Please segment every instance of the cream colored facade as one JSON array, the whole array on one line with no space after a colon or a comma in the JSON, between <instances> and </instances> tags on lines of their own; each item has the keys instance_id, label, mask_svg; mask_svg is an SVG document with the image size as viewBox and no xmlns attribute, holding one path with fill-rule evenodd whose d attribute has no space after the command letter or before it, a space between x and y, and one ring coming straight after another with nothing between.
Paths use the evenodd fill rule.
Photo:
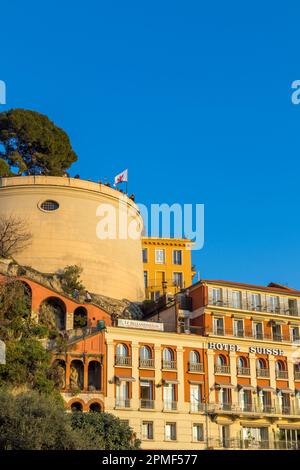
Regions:
<instances>
[{"instance_id":1,"label":"cream colored facade","mask_svg":"<svg viewBox=\"0 0 300 470\"><path fill-rule=\"evenodd\" d=\"M0 178L0 215L14 214L27 220L33 236L32 244L14 257L22 265L29 266L44 273L52 273L68 265L77 264L83 268L82 281L89 291L119 299L140 300L144 299L143 271L140 234L143 227L143 222L138 209L134 202L122 193L104 185L78 179L63 177L29 176L27 177ZM98 239L95 228L102 218L95 214L100 205L108 205L116 211L116 239ZM128 223L137 234L136 239L131 238L123 239L124 235L119 232L121 217ZM41 204L46 201L58 202L59 208L51 211L43 210Z\"/></svg>"}]
</instances>

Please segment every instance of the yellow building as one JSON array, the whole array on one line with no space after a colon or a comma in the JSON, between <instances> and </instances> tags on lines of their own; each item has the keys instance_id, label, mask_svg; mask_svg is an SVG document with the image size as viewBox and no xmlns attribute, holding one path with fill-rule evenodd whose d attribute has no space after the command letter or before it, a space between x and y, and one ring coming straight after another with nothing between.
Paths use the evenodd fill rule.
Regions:
<instances>
[{"instance_id":1,"label":"yellow building","mask_svg":"<svg viewBox=\"0 0 300 470\"><path fill-rule=\"evenodd\" d=\"M192 280L195 273L193 270L191 255L191 247L193 243L187 239L145 237L142 239L144 272L144 282L146 293L146 298L155 300L164 294L173 296L183 288L192 284Z\"/></svg>"}]
</instances>

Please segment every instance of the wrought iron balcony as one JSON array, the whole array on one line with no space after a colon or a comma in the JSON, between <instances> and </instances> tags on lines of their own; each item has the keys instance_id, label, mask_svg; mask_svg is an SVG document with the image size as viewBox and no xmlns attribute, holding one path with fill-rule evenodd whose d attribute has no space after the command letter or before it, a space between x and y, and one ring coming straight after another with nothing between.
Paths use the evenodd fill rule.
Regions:
<instances>
[{"instance_id":1,"label":"wrought iron balcony","mask_svg":"<svg viewBox=\"0 0 300 470\"><path fill-rule=\"evenodd\" d=\"M205 403L199 402L190 402L190 412L192 413L196 413L203 412L205 409Z\"/></svg>"},{"instance_id":2,"label":"wrought iron balcony","mask_svg":"<svg viewBox=\"0 0 300 470\"><path fill-rule=\"evenodd\" d=\"M202 363L193 362L189 362L189 369L187 369L191 372L202 372L204 371L204 367Z\"/></svg>"},{"instance_id":3,"label":"wrought iron balcony","mask_svg":"<svg viewBox=\"0 0 300 470\"><path fill-rule=\"evenodd\" d=\"M132 358L128 356L115 356L115 365L118 366L131 366L132 364Z\"/></svg>"},{"instance_id":4,"label":"wrought iron balcony","mask_svg":"<svg viewBox=\"0 0 300 470\"><path fill-rule=\"evenodd\" d=\"M163 405L164 411L176 411L177 409L177 402L175 401L164 401L164 407Z\"/></svg>"},{"instance_id":5,"label":"wrought iron balcony","mask_svg":"<svg viewBox=\"0 0 300 470\"><path fill-rule=\"evenodd\" d=\"M230 374L230 366L226 365L215 365L215 368L214 369L216 374Z\"/></svg>"},{"instance_id":6,"label":"wrought iron balcony","mask_svg":"<svg viewBox=\"0 0 300 470\"><path fill-rule=\"evenodd\" d=\"M288 379L288 371L284 370L277 370L276 373L276 378L281 379Z\"/></svg>"},{"instance_id":7,"label":"wrought iron balcony","mask_svg":"<svg viewBox=\"0 0 300 470\"><path fill-rule=\"evenodd\" d=\"M270 375L270 370L267 368L257 368L256 371L257 377L269 377Z\"/></svg>"},{"instance_id":8,"label":"wrought iron balcony","mask_svg":"<svg viewBox=\"0 0 300 470\"><path fill-rule=\"evenodd\" d=\"M145 399L141 399L140 402L140 408L143 409L154 409L155 404L154 400Z\"/></svg>"},{"instance_id":9,"label":"wrought iron balcony","mask_svg":"<svg viewBox=\"0 0 300 470\"><path fill-rule=\"evenodd\" d=\"M140 368L154 368L154 359L140 359L140 364L139 362Z\"/></svg>"},{"instance_id":10,"label":"wrought iron balcony","mask_svg":"<svg viewBox=\"0 0 300 470\"><path fill-rule=\"evenodd\" d=\"M115 406L115 408L125 408L127 409L131 407L131 400L129 399L116 399Z\"/></svg>"},{"instance_id":11,"label":"wrought iron balcony","mask_svg":"<svg viewBox=\"0 0 300 470\"><path fill-rule=\"evenodd\" d=\"M177 362L172 360L173 361L169 361L163 360L162 364L162 368L165 369L169 369L173 370L175 369L176 371L177 367Z\"/></svg>"},{"instance_id":12,"label":"wrought iron balcony","mask_svg":"<svg viewBox=\"0 0 300 470\"><path fill-rule=\"evenodd\" d=\"M242 376L247 375L245 376L251 375L250 368L246 367L237 367L237 375L244 375Z\"/></svg>"}]
</instances>

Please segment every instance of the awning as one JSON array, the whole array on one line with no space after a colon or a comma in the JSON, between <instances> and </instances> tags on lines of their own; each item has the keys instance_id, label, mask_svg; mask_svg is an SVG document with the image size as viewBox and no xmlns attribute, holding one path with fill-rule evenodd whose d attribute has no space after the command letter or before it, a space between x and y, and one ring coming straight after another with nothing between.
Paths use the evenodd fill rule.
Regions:
<instances>
[{"instance_id":1,"label":"awning","mask_svg":"<svg viewBox=\"0 0 300 470\"><path fill-rule=\"evenodd\" d=\"M257 387L258 391L266 391L273 392L274 394L275 390L273 387L267 386L259 386Z\"/></svg>"},{"instance_id":2,"label":"awning","mask_svg":"<svg viewBox=\"0 0 300 470\"><path fill-rule=\"evenodd\" d=\"M163 379L163 383L170 384L179 384L179 381L176 379Z\"/></svg>"},{"instance_id":3,"label":"awning","mask_svg":"<svg viewBox=\"0 0 300 470\"><path fill-rule=\"evenodd\" d=\"M189 380L188 382L191 384L195 384L195 385L199 384L203 384L205 382L203 381Z\"/></svg>"},{"instance_id":4,"label":"awning","mask_svg":"<svg viewBox=\"0 0 300 470\"><path fill-rule=\"evenodd\" d=\"M296 429L296 430L300 429L300 425L283 425L279 424L278 427L280 429Z\"/></svg>"},{"instance_id":5,"label":"awning","mask_svg":"<svg viewBox=\"0 0 300 470\"><path fill-rule=\"evenodd\" d=\"M219 383L215 383L214 386L215 389L222 388L228 388L232 389L236 387L233 384L229 383L225 383L217 382Z\"/></svg>"},{"instance_id":6,"label":"awning","mask_svg":"<svg viewBox=\"0 0 300 470\"><path fill-rule=\"evenodd\" d=\"M279 392L290 394L295 392L292 389L288 388L277 388L276 391Z\"/></svg>"},{"instance_id":7,"label":"awning","mask_svg":"<svg viewBox=\"0 0 300 470\"><path fill-rule=\"evenodd\" d=\"M237 387L240 390L241 389L254 391L256 388L253 386L249 384L238 384Z\"/></svg>"},{"instance_id":8,"label":"awning","mask_svg":"<svg viewBox=\"0 0 300 470\"><path fill-rule=\"evenodd\" d=\"M155 381L155 377L140 377L139 380L142 381Z\"/></svg>"},{"instance_id":9,"label":"awning","mask_svg":"<svg viewBox=\"0 0 300 470\"><path fill-rule=\"evenodd\" d=\"M118 381L125 381L132 382L136 380L134 377L130 376L120 375L116 375L115 378Z\"/></svg>"},{"instance_id":10,"label":"awning","mask_svg":"<svg viewBox=\"0 0 300 470\"><path fill-rule=\"evenodd\" d=\"M247 422L242 422L240 423L242 427L257 428L266 428L270 426L270 424L259 423Z\"/></svg>"}]
</instances>

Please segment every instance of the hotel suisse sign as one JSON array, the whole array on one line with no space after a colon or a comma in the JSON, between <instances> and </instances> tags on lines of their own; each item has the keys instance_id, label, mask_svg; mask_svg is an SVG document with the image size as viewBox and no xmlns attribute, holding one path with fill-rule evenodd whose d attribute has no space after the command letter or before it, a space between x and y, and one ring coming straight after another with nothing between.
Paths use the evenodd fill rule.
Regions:
<instances>
[{"instance_id":1,"label":"hotel suisse sign","mask_svg":"<svg viewBox=\"0 0 300 470\"><path fill-rule=\"evenodd\" d=\"M247 349L249 353L253 353L270 355L279 356L284 355L284 351L278 348L268 348L251 346ZM213 342L209 342L208 344L208 348L211 349L222 351L241 351L241 350L240 346L233 344L219 343Z\"/></svg>"},{"instance_id":2,"label":"hotel suisse sign","mask_svg":"<svg viewBox=\"0 0 300 470\"><path fill-rule=\"evenodd\" d=\"M131 328L138 329L149 330L162 331L164 330L163 323L153 322L138 321L138 320L123 319L119 318L118 321L118 326L121 327Z\"/></svg>"}]
</instances>

